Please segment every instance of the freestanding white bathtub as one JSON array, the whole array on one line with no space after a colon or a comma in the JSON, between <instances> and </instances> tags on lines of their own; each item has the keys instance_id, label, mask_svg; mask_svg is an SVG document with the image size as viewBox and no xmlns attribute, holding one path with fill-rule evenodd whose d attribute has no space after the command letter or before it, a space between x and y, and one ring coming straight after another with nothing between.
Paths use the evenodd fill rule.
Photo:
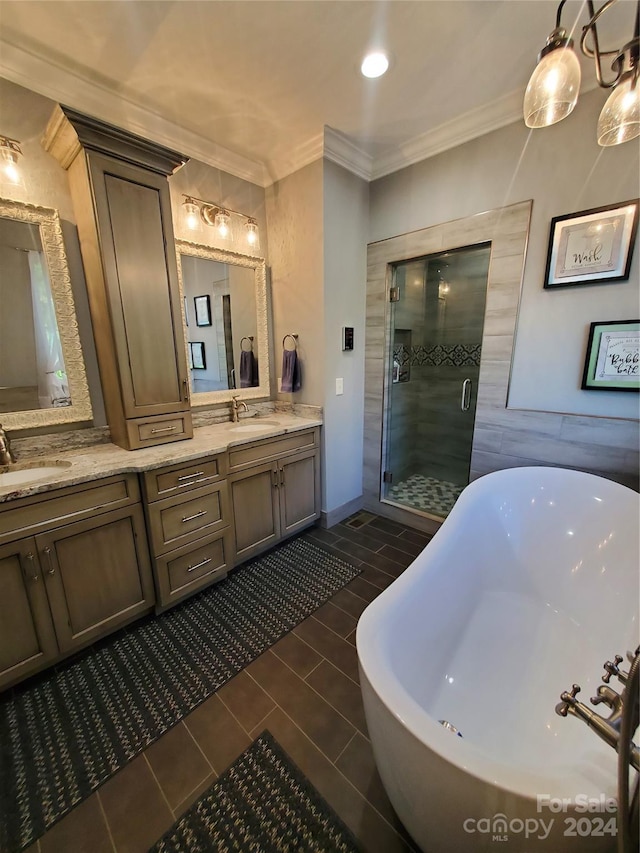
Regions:
<instances>
[{"instance_id":1,"label":"freestanding white bathtub","mask_svg":"<svg viewBox=\"0 0 640 853\"><path fill-rule=\"evenodd\" d=\"M550 853L615 850L616 753L580 720L555 714L560 694L575 682L583 686L578 698L607 717L610 709L588 703L599 685L605 661L638 645L639 539L640 498L633 490L595 476L571 470L537 467L509 469L489 474L469 485L432 541L403 574L366 609L357 627L357 644L366 717L378 768L391 802L405 826L425 853L477 853L484 850ZM437 721L446 720L462 734L461 738ZM612 677L611 686L620 691L623 687Z\"/></svg>"}]
</instances>

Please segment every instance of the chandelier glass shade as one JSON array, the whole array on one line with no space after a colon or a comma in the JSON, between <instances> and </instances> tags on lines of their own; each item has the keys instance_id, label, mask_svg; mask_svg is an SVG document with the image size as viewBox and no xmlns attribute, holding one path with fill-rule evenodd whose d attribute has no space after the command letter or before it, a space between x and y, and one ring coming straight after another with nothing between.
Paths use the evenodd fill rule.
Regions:
<instances>
[{"instance_id":1,"label":"chandelier glass shade","mask_svg":"<svg viewBox=\"0 0 640 853\"><path fill-rule=\"evenodd\" d=\"M601 112L597 130L598 144L606 147L623 143L640 136L640 93L638 83L640 40L639 36L640 18L640 0L636 2L634 38L618 50L601 50L598 37L597 23L602 14L619 0L606 0L596 12L593 0L587 0L589 21L582 29L580 48L584 55L594 60L596 80L600 87L613 90ZM557 10L556 24L538 58L538 63L532 74L526 89L523 107L525 124L531 128L549 127L567 117L576 106L581 82L580 64L571 40L560 24L562 9L567 0L561 0ZM611 65L614 77L607 81L602 72L603 62L609 57L615 57Z\"/></svg>"}]
</instances>

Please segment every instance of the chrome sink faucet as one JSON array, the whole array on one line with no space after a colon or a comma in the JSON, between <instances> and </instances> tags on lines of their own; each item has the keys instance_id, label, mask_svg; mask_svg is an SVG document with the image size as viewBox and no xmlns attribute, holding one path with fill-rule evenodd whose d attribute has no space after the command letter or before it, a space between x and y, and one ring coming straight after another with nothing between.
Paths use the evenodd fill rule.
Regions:
<instances>
[{"instance_id":1,"label":"chrome sink faucet","mask_svg":"<svg viewBox=\"0 0 640 853\"><path fill-rule=\"evenodd\" d=\"M244 411L247 412L249 411L248 407L245 401L239 400L238 396L233 396L231 408L232 422L237 423L239 420L240 407L244 407Z\"/></svg>"},{"instance_id":2,"label":"chrome sink faucet","mask_svg":"<svg viewBox=\"0 0 640 853\"><path fill-rule=\"evenodd\" d=\"M14 455L11 450L11 442L7 434L0 423L0 464L6 465L7 464L15 463L16 460Z\"/></svg>"}]
</instances>

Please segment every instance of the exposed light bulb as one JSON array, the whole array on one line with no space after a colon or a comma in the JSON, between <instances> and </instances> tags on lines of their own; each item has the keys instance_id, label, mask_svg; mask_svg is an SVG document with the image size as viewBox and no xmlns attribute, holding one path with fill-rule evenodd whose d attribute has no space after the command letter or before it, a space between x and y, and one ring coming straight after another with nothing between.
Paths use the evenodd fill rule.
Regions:
<instances>
[{"instance_id":1,"label":"exposed light bulb","mask_svg":"<svg viewBox=\"0 0 640 853\"><path fill-rule=\"evenodd\" d=\"M372 52L363 59L361 66L361 72L365 77L372 78L376 78L382 76L387 70L389 66L389 61L386 55L382 52Z\"/></svg>"},{"instance_id":2,"label":"exposed light bulb","mask_svg":"<svg viewBox=\"0 0 640 853\"><path fill-rule=\"evenodd\" d=\"M187 197L183 203L183 210L186 227L191 230L195 230L199 227L200 219L200 208L191 197Z\"/></svg>"},{"instance_id":3,"label":"exposed light bulb","mask_svg":"<svg viewBox=\"0 0 640 853\"><path fill-rule=\"evenodd\" d=\"M637 76L637 69L633 69L623 75L603 106L598 122L597 131L597 141L600 146L607 147L619 144L634 139L640 135L640 82Z\"/></svg>"},{"instance_id":4,"label":"exposed light bulb","mask_svg":"<svg viewBox=\"0 0 640 853\"><path fill-rule=\"evenodd\" d=\"M7 181L12 184L17 185L22 184L22 178L17 163L22 152L17 141L9 138L0 136L0 158L2 174Z\"/></svg>"},{"instance_id":5,"label":"exposed light bulb","mask_svg":"<svg viewBox=\"0 0 640 853\"><path fill-rule=\"evenodd\" d=\"M566 32L562 29L557 29L550 34L546 48L541 51L538 63L531 76L525 94L523 107L525 123L530 128L546 127L561 121L572 112L577 102L581 79L581 71L579 61L573 49L573 42L566 37Z\"/></svg>"},{"instance_id":6,"label":"exposed light bulb","mask_svg":"<svg viewBox=\"0 0 640 853\"><path fill-rule=\"evenodd\" d=\"M258 226L256 220L250 217L247 222L245 227L247 234L247 241L250 246L255 247L258 242Z\"/></svg>"},{"instance_id":7,"label":"exposed light bulb","mask_svg":"<svg viewBox=\"0 0 640 853\"><path fill-rule=\"evenodd\" d=\"M215 216L215 225L221 238L226 239L230 233L230 215L225 209L219 209Z\"/></svg>"}]
</instances>

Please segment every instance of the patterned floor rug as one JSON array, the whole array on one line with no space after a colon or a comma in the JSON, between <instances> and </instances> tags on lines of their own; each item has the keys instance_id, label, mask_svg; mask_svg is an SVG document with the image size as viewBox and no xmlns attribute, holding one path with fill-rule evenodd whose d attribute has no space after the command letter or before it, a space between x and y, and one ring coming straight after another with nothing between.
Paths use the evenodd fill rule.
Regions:
<instances>
[{"instance_id":1,"label":"patterned floor rug","mask_svg":"<svg viewBox=\"0 0 640 853\"><path fill-rule=\"evenodd\" d=\"M245 565L219 584L158 617L149 618L94 646L80 657L0 696L0 851L14 853L28 845L121 768L356 576L360 571L300 537Z\"/></svg>"},{"instance_id":2,"label":"patterned floor rug","mask_svg":"<svg viewBox=\"0 0 640 853\"><path fill-rule=\"evenodd\" d=\"M151 853L240 853L244 851L260 851L264 853L355 853L360 849L350 831L268 732L264 731L198 801L174 825L152 849Z\"/></svg>"}]
</instances>

